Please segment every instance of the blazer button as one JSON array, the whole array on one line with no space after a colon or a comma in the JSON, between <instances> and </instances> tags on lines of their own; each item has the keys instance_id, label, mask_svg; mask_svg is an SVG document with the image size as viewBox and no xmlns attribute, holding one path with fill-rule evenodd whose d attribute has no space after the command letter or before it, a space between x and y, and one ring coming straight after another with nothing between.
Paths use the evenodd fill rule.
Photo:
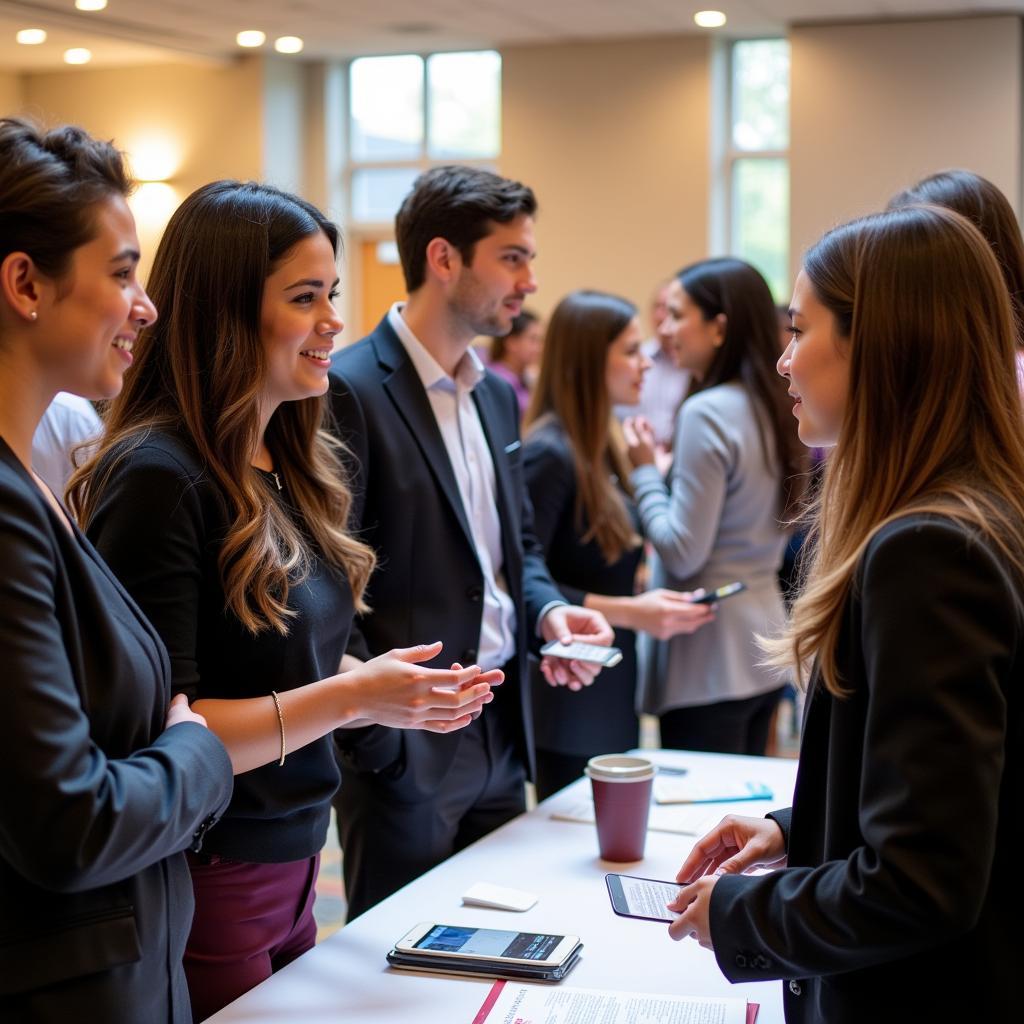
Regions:
<instances>
[{"instance_id":1,"label":"blazer button","mask_svg":"<svg viewBox=\"0 0 1024 1024\"><path fill-rule=\"evenodd\" d=\"M792 980L788 983L788 987L791 994L795 996L800 996L802 993L802 987L796 980Z\"/></svg>"},{"instance_id":2,"label":"blazer button","mask_svg":"<svg viewBox=\"0 0 1024 1024\"><path fill-rule=\"evenodd\" d=\"M740 968L745 968L748 966L748 962L747 957L742 954L737 954L734 961L736 966Z\"/></svg>"},{"instance_id":3,"label":"blazer button","mask_svg":"<svg viewBox=\"0 0 1024 1024\"><path fill-rule=\"evenodd\" d=\"M465 665L469 665L474 663L477 657L478 651L474 648L467 648L461 653L460 660L461 664Z\"/></svg>"},{"instance_id":4,"label":"blazer button","mask_svg":"<svg viewBox=\"0 0 1024 1024\"><path fill-rule=\"evenodd\" d=\"M473 603L478 603L482 600L483 592L483 588L480 586L470 586L466 592L466 596L469 601Z\"/></svg>"}]
</instances>

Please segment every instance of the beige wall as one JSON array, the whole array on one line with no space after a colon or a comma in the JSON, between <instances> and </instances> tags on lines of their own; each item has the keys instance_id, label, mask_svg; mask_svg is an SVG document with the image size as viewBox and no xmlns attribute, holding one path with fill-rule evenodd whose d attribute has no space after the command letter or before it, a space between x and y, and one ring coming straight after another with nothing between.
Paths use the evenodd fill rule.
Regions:
<instances>
[{"instance_id":1,"label":"beige wall","mask_svg":"<svg viewBox=\"0 0 1024 1024\"><path fill-rule=\"evenodd\" d=\"M137 159L156 143L167 145L167 169L172 192L141 191L134 204L143 252L142 274L146 274L158 237L174 205L201 184L222 177L259 178L263 175L264 69L260 58L247 58L223 66L165 65L120 69L72 70L24 76L24 92L27 111L48 122L76 122L101 137L112 138Z\"/></svg>"},{"instance_id":2,"label":"beige wall","mask_svg":"<svg viewBox=\"0 0 1024 1024\"><path fill-rule=\"evenodd\" d=\"M1019 211L1021 188L1021 105L1022 55L1020 18L1006 16L933 21L796 28L792 29L791 184L791 249L794 271L799 265L801 253L832 225L883 207L891 195L929 173L953 167L965 167L986 176L1004 190Z\"/></svg>"},{"instance_id":3,"label":"beige wall","mask_svg":"<svg viewBox=\"0 0 1024 1024\"><path fill-rule=\"evenodd\" d=\"M545 312L573 288L592 287L616 292L645 305L655 284L687 261L703 256L707 246L709 155L709 47L705 37L676 37L615 42L503 48L503 123L502 172L534 187L541 207L537 228L539 254L537 265L540 287L534 304Z\"/></svg>"},{"instance_id":4,"label":"beige wall","mask_svg":"<svg viewBox=\"0 0 1024 1024\"><path fill-rule=\"evenodd\" d=\"M21 113L23 85L22 76L7 72L0 72L0 116L11 116Z\"/></svg>"}]
</instances>

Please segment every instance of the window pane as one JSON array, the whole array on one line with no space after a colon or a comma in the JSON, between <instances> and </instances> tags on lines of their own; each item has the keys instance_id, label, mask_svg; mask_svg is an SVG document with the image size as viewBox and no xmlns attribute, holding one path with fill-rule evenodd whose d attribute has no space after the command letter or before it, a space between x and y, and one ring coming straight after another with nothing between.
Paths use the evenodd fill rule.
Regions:
<instances>
[{"instance_id":1,"label":"window pane","mask_svg":"<svg viewBox=\"0 0 1024 1024\"><path fill-rule=\"evenodd\" d=\"M756 266L768 281L777 302L789 302L788 247L789 187L787 159L737 159L733 165L732 253Z\"/></svg>"},{"instance_id":2,"label":"window pane","mask_svg":"<svg viewBox=\"0 0 1024 1024\"><path fill-rule=\"evenodd\" d=\"M789 142L789 43L784 40L772 39L736 42L732 50L732 134L734 147L744 150L787 149Z\"/></svg>"},{"instance_id":3,"label":"window pane","mask_svg":"<svg viewBox=\"0 0 1024 1024\"><path fill-rule=\"evenodd\" d=\"M501 116L501 57L493 51L436 54L430 57L427 64L429 96L428 150L431 157L440 159L457 158L486 158L498 155L500 148Z\"/></svg>"},{"instance_id":4,"label":"window pane","mask_svg":"<svg viewBox=\"0 0 1024 1024\"><path fill-rule=\"evenodd\" d=\"M352 217L355 222L379 223L392 221L402 201L411 189L414 180L420 172L418 168L366 168L354 170L352 176Z\"/></svg>"},{"instance_id":5,"label":"window pane","mask_svg":"<svg viewBox=\"0 0 1024 1024\"><path fill-rule=\"evenodd\" d=\"M416 55L383 56L353 60L350 73L351 138L352 160L390 160L415 159L421 155L423 123L423 59Z\"/></svg>"}]
</instances>

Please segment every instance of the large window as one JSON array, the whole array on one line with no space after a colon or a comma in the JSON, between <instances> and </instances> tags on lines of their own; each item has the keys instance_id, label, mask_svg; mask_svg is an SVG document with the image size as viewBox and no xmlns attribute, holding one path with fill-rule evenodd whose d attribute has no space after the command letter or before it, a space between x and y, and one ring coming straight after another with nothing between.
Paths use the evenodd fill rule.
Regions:
<instances>
[{"instance_id":1,"label":"large window","mask_svg":"<svg viewBox=\"0 0 1024 1024\"><path fill-rule=\"evenodd\" d=\"M728 184L728 243L731 253L754 264L766 278L778 302L788 302L790 288L788 262L789 254L789 43L782 39L734 41L729 52L729 128L725 150L725 171Z\"/></svg>"},{"instance_id":2,"label":"large window","mask_svg":"<svg viewBox=\"0 0 1024 1024\"><path fill-rule=\"evenodd\" d=\"M451 161L493 167L500 150L501 118L501 58L495 51L481 51L358 58L351 63L349 84L350 130L349 190L351 223L365 225L389 224L416 176L430 166Z\"/></svg>"}]
</instances>

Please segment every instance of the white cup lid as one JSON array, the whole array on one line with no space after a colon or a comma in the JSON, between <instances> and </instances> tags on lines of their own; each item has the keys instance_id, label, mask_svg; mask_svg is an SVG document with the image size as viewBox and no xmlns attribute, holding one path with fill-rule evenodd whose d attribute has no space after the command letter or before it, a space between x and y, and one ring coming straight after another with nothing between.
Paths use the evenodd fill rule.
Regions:
<instances>
[{"instance_id":1,"label":"white cup lid","mask_svg":"<svg viewBox=\"0 0 1024 1024\"><path fill-rule=\"evenodd\" d=\"M642 780L652 776L656 770L655 765L646 758L624 755L600 755L589 759L585 772L590 777L605 781L625 781Z\"/></svg>"}]
</instances>

